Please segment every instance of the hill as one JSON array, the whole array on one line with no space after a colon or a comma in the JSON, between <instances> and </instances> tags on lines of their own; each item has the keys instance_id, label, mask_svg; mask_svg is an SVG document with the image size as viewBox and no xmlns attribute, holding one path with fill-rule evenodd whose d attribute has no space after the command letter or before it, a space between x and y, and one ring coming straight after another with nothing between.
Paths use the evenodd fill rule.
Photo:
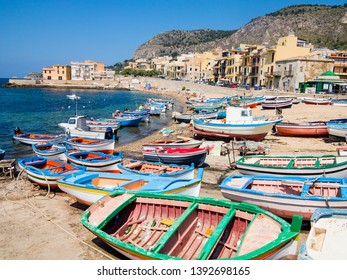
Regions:
<instances>
[{"instance_id":1,"label":"hill","mask_svg":"<svg viewBox=\"0 0 347 280\"><path fill-rule=\"evenodd\" d=\"M317 47L327 47L333 49L347 49L347 4L340 6L316 5L299 5L289 6L269 14L255 18L238 30L225 31L221 30L196 30L190 31L174 30L161 33L151 39L137 48L132 59L145 58L150 58L167 55L175 56L183 53L194 52L201 52L211 50L217 47L228 49L239 46L240 43L253 44L269 44L270 46L276 43L279 37L287 36L289 34L294 34L301 39L305 39L308 43L312 43Z\"/></svg>"}]
</instances>

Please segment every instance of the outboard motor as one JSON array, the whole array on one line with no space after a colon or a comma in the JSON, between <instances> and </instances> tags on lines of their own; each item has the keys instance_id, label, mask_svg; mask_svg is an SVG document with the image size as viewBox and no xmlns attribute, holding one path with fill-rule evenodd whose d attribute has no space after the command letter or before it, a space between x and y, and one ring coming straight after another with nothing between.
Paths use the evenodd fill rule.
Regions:
<instances>
[{"instance_id":1,"label":"outboard motor","mask_svg":"<svg viewBox=\"0 0 347 280\"><path fill-rule=\"evenodd\" d=\"M19 127L16 127L14 130L14 134L16 135L21 133L21 131Z\"/></svg>"},{"instance_id":2,"label":"outboard motor","mask_svg":"<svg viewBox=\"0 0 347 280\"><path fill-rule=\"evenodd\" d=\"M106 130L105 135L105 139L113 139L113 131L111 127L107 127Z\"/></svg>"}]
</instances>

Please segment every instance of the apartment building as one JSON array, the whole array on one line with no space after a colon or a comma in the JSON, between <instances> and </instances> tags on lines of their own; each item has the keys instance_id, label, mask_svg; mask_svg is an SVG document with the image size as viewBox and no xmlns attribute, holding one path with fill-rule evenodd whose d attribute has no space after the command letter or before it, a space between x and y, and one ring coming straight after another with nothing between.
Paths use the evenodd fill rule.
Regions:
<instances>
[{"instance_id":1,"label":"apartment building","mask_svg":"<svg viewBox=\"0 0 347 280\"><path fill-rule=\"evenodd\" d=\"M327 58L335 60L334 61L334 67L333 72L339 76L341 80L342 79L343 79L347 80L347 51L345 50L343 51L334 51L330 53L327 57Z\"/></svg>"},{"instance_id":2,"label":"apartment building","mask_svg":"<svg viewBox=\"0 0 347 280\"><path fill-rule=\"evenodd\" d=\"M262 51L263 53L264 46L260 45L247 45L241 44L240 47L244 52L241 63L241 70L239 76L239 80L242 85L246 85L252 87L259 85L260 77L260 69L261 65L260 64Z\"/></svg>"},{"instance_id":3,"label":"apartment building","mask_svg":"<svg viewBox=\"0 0 347 280\"><path fill-rule=\"evenodd\" d=\"M322 52L313 52L308 55L300 57L295 57L276 61L276 73L278 73L278 83L276 88L283 91L294 92L298 92L300 83L315 79L323 73L325 72L332 71L334 66L334 60L325 58Z\"/></svg>"},{"instance_id":4,"label":"apartment building","mask_svg":"<svg viewBox=\"0 0 347 280\"><path fill-rule=\"evenodd\" d=\"M55 65L51 67L47 67L43 68L42 72L43 80L71 80L71 67L68 65Z\"/></svg>"},{"instance_id":5,"label":"apartment building","mask_svg":"<svg viewBox=\"0 0 347 280\"><path fill-rule=\"evenodd\" d=\"M228 79L229 83L234 84L235 82L235 84L239 83L239 80L241 71L242 59L244 53L245 52L240 49L231 49L233 50L229 51L229 55L226 60L225 78Z\"/></svg>"},{"instance_id":6,"label":"apartment building","mask_svg":"<svg viewBox=\"0 0 347 280\"><path fill-rule=\"evenodd\" d=\"M284 60L289 58L305 56L310 54L313 50L313 45L307 45L305 41L293 35L289 35L284 37L279 38L276 46L264 49L261 55L261 67L259 79L260 85L270 89L278 88L280 83L280 73L275 70L276 61Z\"/></svg>"},{"instance_id":7,"label":"apartment building","mask_svg":"<svg viewBox=\"0 0 347 280\"><path fill-rule=\"evenodd\" d=\"M73 61L69 64L71 64L71 80L95 80L95 77L98 77L98 79L104 75L100 74L104 72L105 72L104 63L102 62L95 62L91 60L86 60L82 62L77 62Z\"/></svg>"}]
</instances>

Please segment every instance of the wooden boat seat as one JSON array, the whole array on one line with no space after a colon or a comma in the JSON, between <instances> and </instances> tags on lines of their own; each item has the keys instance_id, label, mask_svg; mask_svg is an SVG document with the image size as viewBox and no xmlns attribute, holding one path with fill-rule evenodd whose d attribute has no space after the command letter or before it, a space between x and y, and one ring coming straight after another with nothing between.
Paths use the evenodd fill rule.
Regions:
<instances>
[{"instance_id":1,"label":"wooden boat seat","mask_svg":"<svg viewBox=\"0 0 347 280\"><path fill-rule=\"evenodd\" d=\"M135 162L133 163L123 163L123 166L131 169L138 167L144 164L141 162Z\"/></svg>"}]
</instances>

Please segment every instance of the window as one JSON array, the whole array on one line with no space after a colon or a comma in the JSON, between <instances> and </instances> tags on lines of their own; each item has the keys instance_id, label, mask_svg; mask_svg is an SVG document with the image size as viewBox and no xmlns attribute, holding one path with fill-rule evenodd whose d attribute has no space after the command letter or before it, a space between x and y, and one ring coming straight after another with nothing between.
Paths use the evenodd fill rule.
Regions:
<instances>
[{"instance_id":1,"label":"window","mask_svg":"<svg viewBox=\"0 0 347 280\"><path fill-rule=\"evenodd\" d=\"M62 76L60 76L59 75L58 80L62 80Z\"/></svg>"}]
</instances>

